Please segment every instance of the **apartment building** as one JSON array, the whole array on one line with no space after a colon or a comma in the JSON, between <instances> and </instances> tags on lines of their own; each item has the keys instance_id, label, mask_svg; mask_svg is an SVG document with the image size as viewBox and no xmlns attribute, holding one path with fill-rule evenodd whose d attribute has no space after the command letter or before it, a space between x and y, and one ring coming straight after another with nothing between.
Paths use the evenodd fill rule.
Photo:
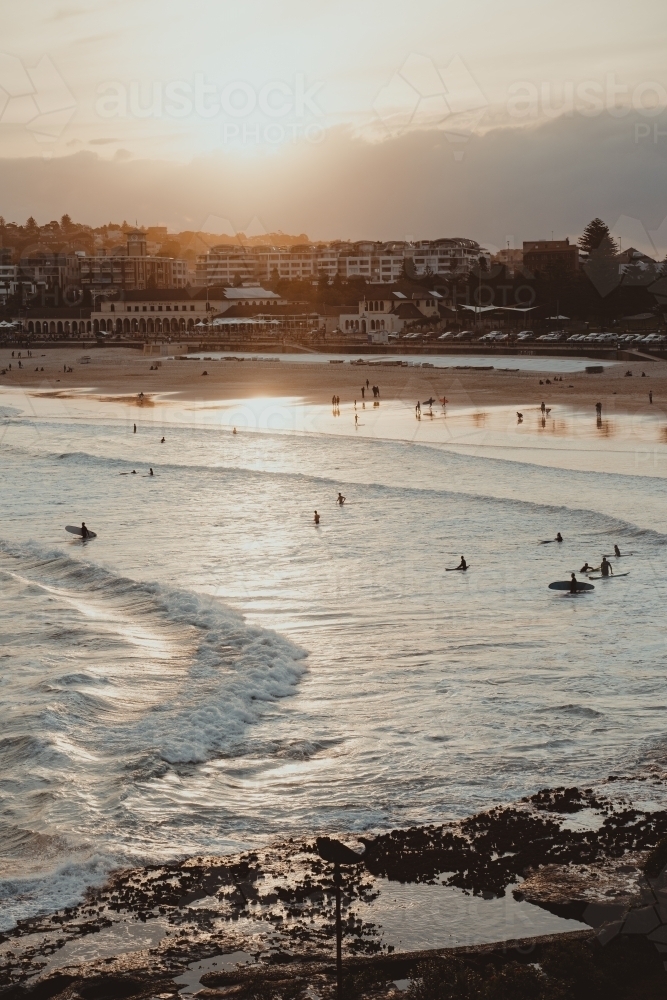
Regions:
<instances>
[{"instance_id":1,"label":"apartment building","mask_svg":"<svg viewBox=\"0 0 667 1000\"><path fill-rule=\"evenodd\" d=\"M490 254L475 241L461 238L414 242L396 241L385 243L361 241L355 243L338 241L325 245L299 245L288 248L271 247L238 248L225 245L215 247L197 258L196 283L199 287L221 283L231 284L249 280L269 281L276 278L291 280L318 280L323 273L331 280L338 275L343 279L362 278L373 284L390 284L400 279L407 270L418 276L430 275L444 277L468 272L483 258L490 262Z\"/></svg>"},{"instance_id":2,"label":"apartment building","mask_svg":"<svg viewBox=\"0 0 667 1000\"><path fill-rule=\"evenodd\" d=\"M579 250L577 244L570 244L568 237L564 240L523 241L523 260L525 267L534 273L558 272L563 273L575 273L579 266Z\"/></svg>"},{"instance_id":3,"label":"apartment building","mask_svg":"<svg viewBox=\"0 0 667 1000\"><path fill-rule=\"evenodd\" d=\"M83 287L102 289L113 286L120 289L135 290L143 290L153 288L184 288L189 284L188 262L181 259L150 255L147 251L147 239L143 230L131 230L126 233L126 244L108 253L100 251L93 258L81 253L76 254L78 265L78 282Z\"/></svg>"}]
</instances>

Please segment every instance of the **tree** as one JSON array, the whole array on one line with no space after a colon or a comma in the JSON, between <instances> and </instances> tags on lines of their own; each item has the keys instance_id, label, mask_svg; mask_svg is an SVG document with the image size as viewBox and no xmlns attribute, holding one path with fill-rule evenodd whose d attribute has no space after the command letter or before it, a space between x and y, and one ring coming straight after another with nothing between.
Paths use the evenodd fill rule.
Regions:
<instances>
[{"instance_id":1,"label":"tree","mask_svg":"<svg viewBox=\"0 0 667 1000\"><path fill-rule=\"evenodd\" d=\"M593 251L598 249L603 242L607 240L611 240L611 236L609 228L601 219L596 217L588 224L578 242L579 247L582 252L589 254Z\"/></svg>"},{"instance_id":2,"label":"tree","mask_svg":"<svg viewBox=\"0 0 667 1000\"><path fill-rule=\"evenodd\" d=\"M66 231L72 226L72 222L71 218L68 214L64 214L61 218L60 223L61 228Z\"/></svg>"},{"instance_id":3,"label":"tree","mask_svg":"<svg viewBox=\"0 0 667 1000\"><path fill-rule=\"evenodd\" d=\"M26 222L26 228L29 230L34 230L38 228L36 221L31 215Z\"/></svg>"}]
</instances>

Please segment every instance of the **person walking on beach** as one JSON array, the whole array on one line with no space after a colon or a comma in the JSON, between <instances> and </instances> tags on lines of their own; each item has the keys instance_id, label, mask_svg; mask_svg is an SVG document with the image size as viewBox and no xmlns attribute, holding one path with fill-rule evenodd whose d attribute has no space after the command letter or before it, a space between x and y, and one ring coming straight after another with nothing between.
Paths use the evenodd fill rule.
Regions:
<instances>
[{"instance_id":1,"label":"person walking on beach","mask_svg":"<svg viewBox=\"0 0 667 1000\"><path fill-rule=\"evenodd\" d=\"M320 521L320 516L317 511L316 509L314 512L314 523L315 525L319 525Z\"/></svg>"},{"instance_id":2,"label":"person walking on beach","mask_svg":"<svg viewBox=\"0 0 667 1000\"><path fill-rule=\"evenodd\" d=\"M421 405L419 399L416 404L415 410L417 415L420 415L421 411Z\"/></svg>"},{"instance_id":3,"label":"person walking on beach","mask_svg":"<svg viewBox=\"0 0 667 1000\"><path fill-rule=\"evenodd\" d=\"M600 567L601 576L606 577L613 574L613 569L610 562L608 561L606 556L603 557Z\"/></svg>"},{"instance_id":4,"label":"person walking on beach","mask_svg":"<svg viewBox=\"0 0 667 1000\"><path fill-rule=\"evenodd\" d=\"M368 388L370 384L368 379L366 379L366 384L365 382L366 388Z\"/></svg>"},{"instance_id":5,"label":"person walking on beach","mask_svg":"<svg viewBox=\"0 0 667 1000\"><path fill-rule=\"evenodd\" d=\"M366 398L365 397L365 387L363 384L361 387L361 391L362 399Z\"/></svg>"},{"instance_id":6,"label":"person walking on beach","mask_svg":"<svg viewBox=\"0 0 667 1000\"><path fill-rule=\"evenodd\" d=\"M355 413L355 429L358 425L358 415L359 414Z\"/></svg>"},{"instance_id":7,"label":"person walking on beach","mask_svg":"<svg viewBox=\"0 0 667 1000\"><path fill-rule=\"evenodd\" d=\"M652 404L653 400L653 395L652 390L649 390L649 403Z\"/></svg>"},{"instance_id":8,"label":"person walking on beach","mask_svg":"<svg viewBox=\"0 0 667 1000\"><path fill-rule=\"evenodd\" d=\"M137 429L136 427L136 423L134 423L133 428L133 433L137 434L136 433Z\"/></svg>"},{"instance_id":9,"label":"person walking on beach","mask_svg":"<svg viewBox=\"0 0 667 1000\"><path fill-rule=\"evenodd\" d=\"M544 401L543 401L540 408L543 416L545 415L546 408L545 403Z\"/></svg>"}]
</instances>

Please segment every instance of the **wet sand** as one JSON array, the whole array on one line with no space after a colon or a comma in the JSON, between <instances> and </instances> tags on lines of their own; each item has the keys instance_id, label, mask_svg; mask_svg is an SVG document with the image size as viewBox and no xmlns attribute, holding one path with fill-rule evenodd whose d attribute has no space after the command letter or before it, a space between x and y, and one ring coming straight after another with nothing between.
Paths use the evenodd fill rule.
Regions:
<instances>
[{"instance_id":1,"label":"wet sand","mask_svg":"<svg viewBox=\"0 0 667 1000\"><path fill-rule=\"evenodd\" d=\"M512 357L478 358L478 368L437 367L443 363L436 358L424 359L435 367L400 366L384 363L361 365L345 363L298 364L284 359L276 361L170 360L147 357L137 350L104 348L36 350L21 370L7 349L0 350L0 371L11 361L12 371L0 376L0 385L46 392L88 389L95 393L135 397L157 393L174 393L184 400L213 400L257 397L299 397L308 404L330 404L333 395L339 396L341 405L361 400L361 387L366 380L379 386L382 399L396 399L411 403L446 396L452 406L538 405L544 400L547 406L564 404L594 412L595 403L602 402L604 412L611 408L633 412L649 406L648 393L652 389L655 407L667 402L667 361L620 362L606 367L602 373L562 372L562 381L549 371L549 359L545 359L545 372L501 370L512 368ZM72 373L63 372L63 366L72 367ZM80 360L87 355L91 360L87 364ZM494 364L493 370L485 370L483 366ZM372 399L372 391L368 390L365 397ZM624 376L629 369L633 377Z\"/></svg>"}]
</instances>

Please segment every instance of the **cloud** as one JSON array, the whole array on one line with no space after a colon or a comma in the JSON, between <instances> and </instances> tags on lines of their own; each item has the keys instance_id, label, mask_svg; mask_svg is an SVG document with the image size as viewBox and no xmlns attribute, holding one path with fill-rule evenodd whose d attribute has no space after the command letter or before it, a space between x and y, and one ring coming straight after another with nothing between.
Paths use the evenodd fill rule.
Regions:
<instances>
[{"instance_id":1,"label":"cloud","mask_svg":"<svg viewBox=\"0 0 667 1000\"><path fill-rule=\"evenodd\" d=\"M367 142L344 129L332 130L321 143L286 144L273 156L241 156L223 151L182 164L134 158L125 162L103 158L90 151L52 159L0 160L0 213L10 219L50 219L64 213L96 225L113 218L136 217L145 224L164 219L172 229L200 227L210 215L226 220L238 232L256 217L266 231L307 232L311 238L381 238L468 236L501 247L509 236L518 244L524 239L576 236L590 219L598 215L612 225L622 216L639 220L649 234L659 229L667 213L664 179L665 148L651 138L635 141L635 124L647 121L633 114L621 119L603 115L594 119L564 118L529 128L497 128L468 140L464 162L456 162L444 134L436 130L410 131L382 142Z\"/></svg>"}]
</instances>

